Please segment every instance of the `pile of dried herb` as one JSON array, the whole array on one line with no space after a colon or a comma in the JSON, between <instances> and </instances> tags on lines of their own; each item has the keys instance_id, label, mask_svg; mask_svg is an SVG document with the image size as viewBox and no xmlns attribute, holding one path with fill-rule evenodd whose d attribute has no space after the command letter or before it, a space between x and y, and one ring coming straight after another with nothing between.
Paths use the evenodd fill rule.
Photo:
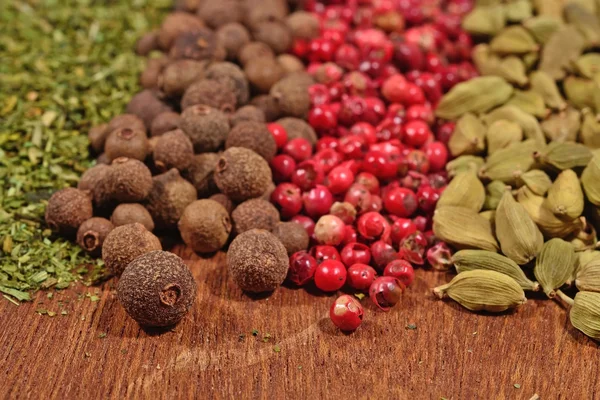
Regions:
<instances>
[{"instance_id":1,"label":"pile of dried herb","mask_svg":"<svg viewBox=\"0 0 600 400\"><path fill-rule=\"evenodd\" d=\"M57 189L73 185L89 166L87 132L91 126L101 123L120 113L138 88L138 77L145 63L133 53L135 42L141 34L157 23L171 5L169 0L116 0L109 3L78 0L0 1L0 57L3 61L0 65L0 292L10 301L30 299L30 291L43 287L63 288L86 275L88 283L102 274L102 263L89 257L76 245L45 230L43 220L46 199ZM94 273L87 274L91 267Z\"/></svg>"}]
</instances>

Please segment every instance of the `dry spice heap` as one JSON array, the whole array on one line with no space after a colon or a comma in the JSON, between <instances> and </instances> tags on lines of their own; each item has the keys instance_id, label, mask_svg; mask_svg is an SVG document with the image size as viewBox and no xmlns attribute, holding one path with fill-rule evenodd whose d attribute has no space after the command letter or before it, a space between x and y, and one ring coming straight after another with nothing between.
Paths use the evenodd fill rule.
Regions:
<instances>
[{"instance_id":1,"label":"dry spice heap","mask_svg":"<svg viewBox=\"0 0 600 400\"><path fill-rule=\"evenodd\" d=\"M456 127L448 142L450 153L456 158L448 163L447 170L453 179L440 198L434 217L433 229L436 236L459 250L453 257L453 263L459 273L450 283L433 290L440 297L448 296L471 310L502 311L525 303L524 290L543 290L548 297L562 299L573 306L570 313L573 325L592 338L600 339L597 266L600 258L596 231L600 223L600 151L599 54L595 50L600 42L600 9L595 2L569 1L565 2L519 1L505 4L493 1L479 4L463 19L462 25L470 33L480 36L483 42L473 49L473 61L483 76L458 85L442 98L436 112L439 117L456 121ZM561 289L574 284L579 291L572 301Z\"/></svg>"}]
</instances>

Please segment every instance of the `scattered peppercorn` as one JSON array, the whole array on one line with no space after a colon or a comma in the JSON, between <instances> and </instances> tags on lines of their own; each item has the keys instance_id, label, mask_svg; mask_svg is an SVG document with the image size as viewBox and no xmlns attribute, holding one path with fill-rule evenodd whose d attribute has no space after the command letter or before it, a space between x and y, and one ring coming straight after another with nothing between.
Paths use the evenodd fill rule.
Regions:
<instances>
[{"instance_id":1,"label":"scattered peppercorn","mask_svg":"<svg viewBox=\"0 0 600 400\"><path fill-rule=\"evenodd\" d=\"M102 248L102 257L107 268L115 275L119 277L129 263L141 255L153 251L162 249L159 239L142 225L138 223L134 223L114 228L105 238Z\"/></svg>"}]
</instances>

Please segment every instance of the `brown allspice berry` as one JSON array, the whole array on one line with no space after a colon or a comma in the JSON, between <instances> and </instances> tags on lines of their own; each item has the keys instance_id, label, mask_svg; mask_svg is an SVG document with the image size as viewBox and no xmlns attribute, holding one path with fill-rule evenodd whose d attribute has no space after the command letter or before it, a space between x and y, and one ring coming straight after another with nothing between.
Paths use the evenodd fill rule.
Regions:
<instances>
[{"instance_id":1,"label":"brown allspice berry","mask_svg":"<svg viewBox=\"0 0 600 400\"><path fill-rule=\"evenodd\" d=\"M257 59L266 59L264 58L275 59L275 54L271 48L267 44L257 41L253 41L246 44L240 48L237 57L240 63L244 66L251 61Z\"/></svg>"},{"instance_id":2,"label":"brown allspice berry","mask_svg":"<svg viewBox=\"0 0 600 400\"><path fill-rule=\"evenodd\" d=\"M293 38L302 39L312 39L318 37L320 33L320 25L319 20L314 13L302 11L297 11L288 15L284 22L290 31Z\"/></svg>"},{"instance_id":3,"label":"brown allspice berry","mask_svg":"<svg viewBox=\"0 0 600 400\"><path fill-rule=\"evenodd\" d=\"M266 58L255 58L246 63L244 70L252 88L259 93L268 93L275 84L285 75L285 71L277 61L273 58Z\"/></svg>"},{"instance_id":4,"label":"brown allspice berry","mask_svg":"<svg viewBox=\"0 0 600 400\"><path fill-rule=\"evenodd\" d=\"M258 198L263 200L270 201L271 196L276 187L274 183L272 181L268 186L264 193L259 197Z\"/></svg>"},{"instance_id":5,"label":"brown allspice berry","mask_svg":"<svg viewBox=\"0 0 600 400\"><path fill-rule=\"evenodd\" d=\"M117 203L138 202L142 201L148 196L153 185L152 179L152 175L148 167L141 161L124 157L121 157L114 160L111 164L104 177L99 181L97 187L93 190L95 204L100 207L105 207Z\"/></svg>"},{"instance_id":6,"label":"brown allspice berry","mask_svg":"<svg viewBox=\"0 0 600 400\"><path fill-rule=\"evenodd\" d=\"M138 257L151 251L162 250L162 246L158 238L139 223L133 223L114 228L105 238L102 248L102 258L110 272L116 276L120 276L129 263Z\"/></svg>"},{"instance_id":7,"label":"brown allspice berry","mask_svg":"<svg viewBox=\"0 0 600 400\"><path fill-rule=\"evenodd\" d=\"M220 204L227 210L228 214L231 214L235 207L235 205L231 199L227 196L221 193L217 193L213 195L208 198L219 203Z\"/></svg>"},{"instance_id":8,"label":"brown allspice berry","mask_svg":"<svg viewBox=\"0 0 600 400\"><path fill-rule=\"evenodd\" d=\"M158 30L154 30L146 33L141 36L136 43L135 48L136 54L142 56L146 56L152 51L158 49Z\"/></svg>"},{"instance_id":9,"label":"brown allspice berry","mask_svg":"<svg viewBox=\"0 0 600 400\"><path fill-rule=\"evenodd\" d=\"M189 13L195 13L197 10L201 2L205 1L203 0L176 0L174 9L177 11L183 11Z\"/></svg>"},{"instance_id":10,"label":"brown allspice berry","mask_svg":"<svg viewBox=\"0 0 600 400\"><path fill-rule=\"evenodd\" d=\"M179 128L180 115L175 112L170 111L168 112L164 112L158 115L153 121L150 130L151 136L159 136L167 132L175 130Z\"/></svg>"},{"instance_id":11,"label":"brown allspice berry","mask_svg":"<svg viewBox=\"0 0 600 400\"><path fill-rule=\"evenodd\" d=\"M172 169L164 173L153 177L153 185L146 201L146 207L152 216L157 229L171 229L175 228L185 208L191 203L197 199L197 191L191 183L181 177L177 169Z\"/></svg>"},{"instance_id":12,"label":"brown allspice berry","mask_svg":"<svg viewBox=\"0 0 600 400\"><path fill-rule=\"evenodd\" d=\"M103 164L98 164L85 171L82 175L78 184L77 188L81 190L86 190L92 192L98 187L99 183L103 180L110 169L109 165Z\"/></svg>"},{"instance_id":13,"label":"brown allspice berry","mask_svg":"<svg viewBox=\"0 0 600 400\"><path fill-rule=\"evenodd\" d=\"M185 209L178 224L179 231L184 242L197 253L211 253L219 250L227 243L232 227L229 214L223 206L214 200L206 199L202 199L190 203Z\"/></svg>"},{"instance_id":14,"label":"brown allspice berry","mask_svg":"<svg viewBox=\"0 0 600 400\"><path fill-rule=\"evenodd\" d=\"M277 145L266 124L258 122L248 121L246 122L241 122L231 129L225 143L225 148L236 147L240 147L247 148L252 150L264 158L265 160L270 161L275 155L277 151Z\"/></svg>"},{"instance_id":15,"label":"brown allspice berry","mask_svg":"<svg viewBox=\"0 0 600 400\"><path fill-rule=\"evenodd\" d=\"M92 255L96 256L101 254L101 250L105 239L110 232L114 229L114 225L108 219L99 217L94 217L87 220L81 224L77 232L76 241L79 246Z\"/></svg>"},{"instance_id":16,"label":"brown allspice berry","mask_svg":"<svg viewBox=\"0 0 600 400\"><path fill-rule=\"evenodd\" d=\"M268 201L259 198L247 200L238 205L231 214L235 232L239 234L252 229L263 229L271 231L280 220L280 216L278 210Z\"/></svg>"},{"instance_id":17,"label":"brown allspice berry","mask_svg":"<svg viewBox=\"0 0 600 400\"><path fill-rule=\"evenodd\" d=\"M148 138L148 149L150 154L153 153L155 147L160 137L161 136L155 136Z\"/></svg>"},{"instance_id":18,"label":"brown allspice berry","mask_svg":"<svg viewBox=\"0 0 600 400\"><path fill-rule=\"evenodd\" d=\"M109 122L107 128L107 136L114 131L119 129L128 128L134 130L140 130L145 131L146 127L144 121L137 116L133 114L121 114L112 118Z\"/></svg>"},{"instance_id":19,"label":"brown allspice berry","mask_svg":"<svg viewBox=\"0 0 600 400\"><path fill-rule=\"evenodd\" d=\"M255 96L251 101L251 105L255 106L262 110L265 115L266 122L271 122L275 120L280 117L281 113L277 101L271 96L267 94L262 95Z\"/></svg>"},{"instance_id":20,"label":"brown allspice berry","mask_svg":"<svg viewBox=\"0 0 600 400\"><path fill-rule=\"evenodd\" d=\"M265 115L263 111L259 108L255 106L251 105L247 105L240 108L234 113L229 117L231 127L233 127L240 123L250 121L265 123L266 121Z\"/></svg>"},{"instance_id":21,"label":"brown allspice berry","mask_svg":"<svg viewBox=\"0 0 600 400\"><path fill-rule=\"evenodd\" d=\"M110 160L106 155L105 153L101 153L96 159L96 163L99 164L109 165L111 161Z\"/></svg>"},{"instance_id":22,"label":"brown allspice berry","mask_svg":"<svg viewBox=\"0 0 600 400\"><path fill-rule=\"evenodd\" d=\"M155 166L162 172L166 171L172 168L176 168L180 171L187 169L191 164L194 153L193 145L189 137L180 129L177 129L172 131L165 133L159 137L153 150L153 158Z\"/></svg>"},{"instance_id":23,"label":"brown allspice berry","mask_svg":"<svg viewBox=\"0 0 600 400\"><path fill-rule=\"evenodd\" d=\"M73 188L64 188L54 193L50 198L46 207L45 216L45 220L50 229L65 236L71 236L75 234L82 223L93 217L93 209L91 196L89 192Z\"/></svg>"},{"instance_id":24,"label":"brown allspice berry","mask_svg":"<svg viewBox=\"0 0 600 400\"><path fill-rule=\"evenodd\" d=\"M243 8L240 5L238 0L228 0L210 1L202 1L198 7L197 14L207 25L214 29L229 23L239 22L243 20L244 12Z\"/></svg>"},{"instance_id":25,"label":"brown allspice berry","mask_svg":"<svg viewBox=\"0 0 600 400\"><path fill-rule=\"evenodd\" d=\"M149 89L145 89L132 97L126 108L127 113L136 115L138 117L143 121L145 127L148 129L150 128L154 118L162 112L172 111L172 108L160 99L157 92Z\"/></svg>"},{"instance_id":26,"label":"brown allspice berry","mask_svg":"<svg viewBox=\"0 0 600 400\"><path fill-rule=\"evenodd\" d=\"M148 59L147 63L145 68L140 75L140 83L143 88L148 89L154 89L158 88L159 79L162 72L168 62L168 57L160 57L158 58L154 58Z\"/></svg>"},{"instance_id":27,"label":"brown allspice berry","mask_svg":"<svg viewBox=\"0 0 600 400\"><path fill-rule=\"evenodd\" d=\"M317 142L318 138L314 129L304 120L299 118L289 117L285 117L276 121L276 123L280 124L286 131L289 140L297 138L303 138L307 140L314 146Z\"/></svg>"},{"instance_id":28,"label":"brown allspice berry","mask_svg":"<svg viewBox=\"0 0 600 400\"><path fill-rule=\"evenodd\" d=\"M128 128L121 128L110 133L105 144L105 152L110 161L120 157L126 157L144 161L149 152L147 134L142 130L136 130Z\"/></svg>"},{"instance_id":29,"label":"brown allspice berry","mask_svg":"<svg viewBox=\"0 0 600 400\"><path fill-rule=\"evenodd\" d=\"M235 60L241 48L251 40L249 31L240 23L232 22L233 23L228 23L221 26L217 29L216 34L218 39L225 49L227 55L227 59L231 60Z\"/></svg>"},{"instance_id":30,"label":"brown allspice berry","mask_svg":"<svg viewBox=\"0 0 600 400\"><path fill-rule=\"evenodd\" d=\"M183 319L192 307L197 297L197 285L189 269L180 257L172 253L164 251L153 251L145 254L132 261L123 272L117 286L117 298L129 316L141 325L148 327L165 327L175 325Z\"/></svg>"},{"instance_id":31,"label":"brown allspice berry","mask_svg":"<svg viewBox=\"0 0 600 400\"><path fill-rule=\"evenodd\" d=\"M174 60L183 59L221 61L225 59L226 55L226 51L212 30L206 28L192 32L181 33L174 41L169 52L169 57Z\"/></svg>"},{"instance_id":32,"label":"brown allspice berry","mask_svg":"<svg viewBox=\"0 0 600 400\"><path fill-rule=\"evenodd\" d=\"M153 231L155 226L152 217L146 208L142 205L138 203L122 203L115 208L111 216L111 223L116 227L136 223L142 224L149 232Z\"/></svg>"},{"instance_id":33,"label":"brown allspice berry","mask_svg":"<svg viewBox=\"0 0 600 400\"><path fill-rule=\"evenodd\" d=\"M295 73L296 72L303 71L305 68L303 62L297 57L293 55L289 54L282 54L276 57L277 63L281 66L285 74Z\"/></svg>"},{"instance_id":34,"label":"brown allspice berry","mask_svg":"<svg viewBox=\"0 0 600 400\"><path fill-rule=\"evenodd\" d=\"M108 124L101 124L90 128L88 132L88 139L90 143L90 147L91 147L97 155L103 152L105 143L107 137L110 132L107 130Z\"/></svg>"},{"instance_id":35,"label":"brown allspice berry","mask_svg":"<svg viewBox=\"0 0 600 400\"><path fill-rule=\"evenodd\" d=\"M308 92L308 80L304 81L296 75L289 75L274 84L270 91L271 96L273 96L277 102L282 115L300 118L304 118L308 113L310 106L310 100Z\"/></svg>"},{"instance_id":36,"label":"brown allspice berry","mask_svg":"<svg viewBox=\"0 0 600 400\"><path fill-rule=\"evenodd\" d=\"M279 21L264 21L257 25L252 32L254 40L265 43L271 47L276 54L280 54L286 52L291 46L293 38L287 26L283 23Z\"/></svg>"},{"instance_id":37,"label":"brown allspice berry","mask_svg":"<svg viewBox=\"0 0 600 400\"><path fill-rule=\"evenodd\" d=\"M272 174L269 166L266 160L252 150L238 147L231 147L224 152L220 157L215 168L215 181L221 192L225 194L235 202L241 202L248 199L259 197L268 188L269 184L272 180Z\"/></svg>"},{"instance_id":38,"label":"brown allspice berry","mask_svg":"<svg viewBox=\"0 0 600 400\"><path fill-rule=\"evenodd\" d=\"M246 25L253 28L266 21L283 21L289 13L289 8L287 2L284 0L244 0L244 5L246 13L245 18Z\"/></svg>"},{"instance_id":39,"label":"brown allspice berry","mask_svg":"<svg viewBox=\"0 0 600 400\"><path fill-rule=\"evenodd\" d=\"M198 81L202 80L204 77L206 68L210 61L205 60L200 61L184 59L182 60L174 60L164 67L158 79L158 87L168 96L179 97L183 95L189 86Z\"/></svg>"},{"instance_id":40,"label":"brown allspice berry","mask_svg":"<svg viewBox=\"0 0 600 400\"><path fill-rule=\"evenodd\" d=\"M238 107L239 106L244 105L248 102L250 94L248 80L242 69L237 65L230 62L218 62L210 65L206 70L206 79L218 82L224 85L235 94Z\"/></svg>"},{"instance_id":41,"label":"brown allspice berry","mask_svg":"<svg viewBox=\"0 0 600 400\"><path fill-rule=\"evenodd\" d=\"M195 105L185 109L181 115L180 124L180 128L190 137L196 153L211 152L215 151L222 147L229 133L229 121L227 115L217 109L204 105Z\"/></svg>"},{"instance_id":42,"label":"brown allspice berry","mask_svg":"<svg viewBox=\"0 0 600 400\"><path fill-rule=\"evenodd\" d=\"M309 244L309 237L303 226L295 222L280 222L270 231L282 242L289 256L299 251L307 249Z\"/></svg>"},{"instance_id":43,"label":"brown allspice berry","mask_svg":"<svg viewBox=\"0 0 600 400\"><path fill-rule=\"evenodd\" d=\"M165 50L165 51L170 49L173 43L178 36L183 33L198 31L206 28L202 20L196 16L185 12L174 12L167 15L164 19L158 33L158 43L161 49Z\"/></svg>"},{"instance_id":44,"label":"brown allspice berry","mask_svg":"<svg viewBox=\"0 0 600 400\"><path fill-rule=\"evenodd\" d=\"M288 254L285 247L275 235L265 230L253 229L240 234L232 241L227 254L228 271L231 277L242 290L254 293L273 291L279 287L285 279L289 266Z\"/></svg>"},{"instance_id":45,"label":"brown allspice berry","mask_svg":"<svg viewBox=\"0 0 600 400\"><path fill-rule=\"evenodd\" d=\"M190 107L196 105L202 105L218 109L227 113L234 112L237 100L234 92L223 84L210 80L201 80L188 87L183 96L181 102L181 107L183 111Z\"/></svg>"},{"instance_id":46,"label":"brown allspice berry","mask_svg":"<svg viewBox=\"0 0 600 400\"><path fill-rule=\"evenodd\" d=\"M202 153L194 156L190 165L184 173L184 177L196 188L199 198L205 198L217 192L218 190L214 181L214 171L220 155L216 153Z\"/></svg>"}]
</instances>

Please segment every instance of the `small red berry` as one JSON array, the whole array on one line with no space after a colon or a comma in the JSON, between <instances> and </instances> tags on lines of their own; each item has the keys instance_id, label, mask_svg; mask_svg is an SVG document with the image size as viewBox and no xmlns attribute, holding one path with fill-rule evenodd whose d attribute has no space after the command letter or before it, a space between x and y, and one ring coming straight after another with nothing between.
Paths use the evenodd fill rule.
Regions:
<instances>
[{"instance_id":1,"label":"small red berry","mask_svg":"<svg viewBox=\"0 0 600 400\"><path fill-rule=\"evenodd\" d=\"M371 206L372 200L372 196L368 189L364 186L355 182L348 190L344 198L344 201L352 204L355 208L358 214L360 214L369 210Z\"/></svg>"},{"instance_id":2,"label":"small red berry","mask_svg":"<svg viewBox=\"0 0 600 400\"><path fill-rule=\"evenodd\" d=\"M412 150L407 156L404 162L409 171L414 171L419 173L424 174L428 173L430 168L429 161L426 155L423 151L419 150Z\"/></svg>"},{"instance_id":3,"label":"small red berry","mask_svg":"<svg viewBox=\"0 0 600 400\"><path fill-rule=\"evenodd\" d=\"M310 218L306 216L302 215L294 215L290 220L291 222L295 222L303 226L310 238L312 236L314 232L315 222Z\"/></svg>"},{"instance_id":4,"label":"small red berry","mask_svg":"<svg viewBox=\"0 0 600 400\"><path fill-rule=\"evenodd\" d=\"M317 185L309 191L304 193L302 197L303 198L304 208L307 214L312 217L315 218L319 217L328 213L333 203L333 196L327 187L321 185Z\"/></svg>"},{"instance_id":5,"label":"small red berry","mask_svg":"<svg viewBox=\"0 0 600 400\"><path fill-rule=\"evenodd\" d=\"M267 127L274 139L278 148L282 148L287 142L288 136L286 131L284 127L279 124L275 123L268 123Z\"/></svg>"},{"instance_id":6,"label":"small red berry","mask_svg":"<svg viewBox=\"0 0 600 400\"><path fill-rule=\"evenodd\" d=\"M347 271L344 265L339 261L331 259L323 261L319 264L315 272L314 278L315 284L320 290L327 292L331 292L339 290L345 283L347 275Z\"/></svg>"},{"instance_id":7,"label":"small red berry","mask_svg":"<svg viewBox=\"0 0 600 400\"><path fill-rule=\"evenodd\" d=\"M403 103L404 105L405 93L404 93L407 89L407 83L405 77L399 74L391 76L387 79L383 83L381 90L382 94L384 98L393 103Z\"/></svg>"},{"instance_id":8,"label":"small red berry","mask_svg":"<svg viewBox=\"0 0 600 400\"><path fill-rule=\"evenodd\" d=\"M305 251L300 251L295 253L290 257L288 274L287 279L294 284L298 286L302 286L308 283L313 277L318 265L316 259Z\"/></svg>"},{"instance_id":9,"label":"small red berry","mask_svg":"<svg viewBox=\"0 0 600 400\"><path fill-rule=\"evenodd\" d=\"M447 145L454 131L455 127L455 123L453 122L446 122L438 127L436 131L436 136L437 140L441 142L446 145Z\"/></svg>"},{"instance_id":10,"label":"small red berry","mask_svg":"<svg viewBox=\"0 0 600 400\"><path fill-rule=\"evenodd\" d=\"M414 269L408 261L404 260L394 260L387 265L384 270L384 276L389 276L397 278L401 282L408 287L414 281L415 275Z\"/></svg>"},{"instance_id":11,"label":"small red berry","mask_svg":"<svg viewBox=\"0 0 600 400\"><path fill-rule=\"evenodd\" d=\"M429 162L431 172L435 172L440 171L444 169L448 159L448 150L446 146L441 142L435 141L425 145L423 149L426 155Z\"/></svg>"},{"instance_id":12,"label":"small red berry","mask_svg":"<svg viewBox=\"0 0 600 400\"><path fill-rule=\"evenodd\" d=\"M364 291L368 290L370 286L374 280L376 275L376 271L370 266L366 264L357 263L352 265L348 268L348 275L347 280L350 287L357 290Z\"/></svg>"},{"instance_id":13,"label":"small red berry","mask_svg":"<svg viewBox=\"0 0 600 400\"><path fill-rule=\"evenodd\" d=\"M426 104L417 104L415 105L411 105L406 111L406 119L408 122L413 121L422 121L430 125L435 121L435 117L432 110L430 105Z\"/></svg>"},{"instance_id":14,"label":"small red berry","mask_svg":"<svg viewBox=\"0 0 600 400\"><path fill-rule=\"evenodd\" d=\"M398 303L406 287L396 278L389 276L382 276L384 277L379 277L374 280L370 287L369 292L370 297L374 304L384 311L389 311L390 307L391 307Z\"/></svg>"},{"instance_id":15,"label":"small red berry","mask_svg":"<svg viewBox=\"0 0 600 400\"><path fill-rule=\"evenodd\" d=\"M323 151L321 150L331 149L335 150L338 146L339 143L337 138L336 138L329 136L325 136L320 138L317 142L315 149L318 152Z\"/></svg>"},{"instance_id":16,"label":"small red berry","mask_svg":"<svg viewBox=\"0 0 600 400\"><path fill-rule=\"evenodd\" d=\"M356 263L369 264L371 257L371 253L369 248L367 245L360 243L352 243L345 245L340 254L342 262L348 267Z\"/></svg>"},{"instance_id":17,"label":"small red berry","mask_svg":"<svg viewBox=\"0 0 600 400\"><path fill-rule=\"evenodd\" d=\"M324 173L327 173L333 168L342 162L343 158L342 154L331 148L327 148L329 149L324 149L319 151L314 155L313 159L318 162L321 166Z\"/></svg>"},{"instance_id":18,"label":"small red berry","mask_svg":"<svg viewBox=\"0 0 600 400\"><path fill-rule=\"evenodd\" d=\"M427 123L421 120L414 120L406 123L403 130L403 142L412 147L418 148L424 145L429 137L432 134Z\"/></svg>"},{"instance_id":19,"label":"small red berry","mask_svg":"<svg viewBox=\"0 0 600 400\"><path fill-rule=\"evenodd\" d=\"M400 242L398 255L399 257L409 261L414 264L423 265L424 263L425 250L428 245L427 239L423 233L418 231L406 237Z\"/></svg>"},{"instance_id":20,"label":"small red berry","mask_svg":"<svg viewBox=\"0 0 600 400\"><path fill-rule=\"evenodd\" d=\"M398 245L401 241L403 239L409 235L417 231L417 227L412 220L404 218L399 218L392 224L391 231L391 239L393 244Z\"/></svg>"},{"instance_id":21,"label":"small red berry","mask_svg":"<svg viewBox=\"0 0 600 400\"><path fill-rule=\"evenodd\" d=\"M378 212L378 213L382 210L383 206L382 200L380 196L378 195L372 195L372 199L371 204L370 211Z\"/></svg>"},{"instance_id":22,"label":"small red berry","mask_svg":"<svg viewBox=\"0 0 600 400\"><path fill-rule=\"evenodd\" d=\"M379 181L376 176L368 172L362 172L357 175L355 179L355 183L360 184L367 188L371 194L379 194L380 190L380 185Z\"/></svg>"},{"instance_id":23,"label":"small red berry","mask_svg":"<svg viewBox=\"0 0 600 400\"><path fill-rule=\"evenodd\" d=\"M312 160L305 160L298 164L296 169L292 175L291 178L292 183L296 184L302 191L307 191L319 184L323 183L325 175L321 166L317 161L310 159Z\"/></svg>"},{"instance_id":24,"label":"small red berry","mask_svg":"<svg viewBox=\"0 0 600 400\"><path fill-rule=\"evenodd\" d=\"M421 185L418 190L417 195L419 206L421 210L427 213L433 212L435 208L440 196L437 190L428 185Z\"/></svg>"},{"instance_id":25,"label":"small red berry","mask_svg":"<svg viewBox=\"0 0 600 400\"><path fill-rule=\"evenodd\" d=\"M391 230L389 222L378 212L367 212L358 219L357 226L358 231L361 236L362 237L367 240L388 240Z\"/></svg>"},{"instance_id":26,"label":"small red berry","mask_svg":"<svg viewBox=\"0 0 600 400\"><path fill-rule=\"evenodd\" d=\"M340 260L341 256L335 247L328 245L318 245L311 248L310 253L317 261L319 264L327 260Z\"/></svg>"},{"instance_id":27,"label":"small red berry","mask_svg":"<svg viewBox=\"0 0 600 400\"><path fill-rule=\"evenodd\" d=\"M448 246L443 242L439 242L427 250L427 260L433 269L440 271L444 271L449 270L452 266L452 254Z\"/></svg>"},{"instance_id":28,"label":"small red berry","mask_svg":"<svg viewBox=\"0 0 600 400\"><path fill-rule=\"evenodd\" d=\"M411 216L418 208L417 196L410 190L405 188L396 188L386 193L383 197L383 202L385 210L388 212L399 217L404 218Z\"/></svg>"},{"instance_id":29,"label":"small red berry","mask_svg":"<svg viewBox=\"0 0 600 400\"><path fill-rule=\"evenodd\" d=\"M330 309L330 318L334 325L343 331L354 331L361 325L364 311L362 306L359 301L355 297L348 295L342 295L335 300Z\"/></svg>"},{"instance_id":30,"label":"small red berry","mask_svg":"<svg viewBox=\"0 0 600 400\"><path fill-rule=\"evenodd\" d=\"M355 207L351 204L347 202L335 202L332 206L330 210L330 214L336 216L342 220L346 224L351 224L355 221L357 213Z\"/></svg>"},{"instance_id":31,"label":"small red berry","mask_svg":"<svg viewBox=\"0 0 600 400\"><path fill-rule=\"evenodd\" d=\"M285 154L279 154L270 161L270 165L273 173L273 178L275 182L282 182L289 181L296 168L296 163L294 159L290 156Z\"/></svg>"},{"instance_id":32,"label":"small red berry","mask_svg":"<svg viewBox=\"0 0 600 400\"><path fill-rule=\"evenodd\" d=\"M369 144L373 144L377 142L377 138L376 131L374 126L367 122L359 122L354 124L350 129L351 134L357 135L363 138L365 143Z\"/></svg>"},{"instance_id":33,"label":"small red berry","mask_svg":"<svg viewBox=\"0 0 600 400\"><path fill-rule=\"evenodd\" d=\"M413 221L418 231L422 232L426 231L428 227L430 222L428 218L424 216L420 215L414 218Z\"/></svg>"},{"instance_id":34,"label":"small red berry","mask_svg":"<svg viewBox=\"0 0 600 400\"><path fill-rule=\"evenodd\" d=\"M378 151L371 150L364 156L363 170L372 174L381 179L386 179L395 178L397 171L397 164L391 155Z\"/></svg>"},{"instance_id":35,"label":"small red berry","mask_svg":"<svg viewBox=\"0 0 600 400\"><path fill-rule=\"evenodd\" d=\"M290 218L298 214L302 209L302 200L300 188L298 188L294 183L280 183L271 194L271 201L278 209L283 218Z\"/></svg>"},{"instance_id":36,"label":"small red berry","mask_svg":"<svg viewBox=\"0 0 600 400\"><path fill-rule=\"evenodd\" d=\"M338 151L343 154L346 159L353 159L362 158L363 154L367 147L364 137L357 135L347 135L340 138L339 143Z\"/></svg>"},{"instance_id":37,"label":"small red berry","mask_svg":"<svg viewBox=\"0 0 600 400\"><path fill-rule=\"evenodd\" d=\"M354 182L354 175L350 169L338 166L332 169L327 176L327 186L333 194L341 194L346 192Z\"/></svg>"},{"instance_id":38,"label":"small red berry","mask_svg":"<svg viewBox=\"0 0 600 400\"><path fill-rule=\"evenodd\" d=\"M349 225L346 225L345 229L345 233L344 240L342 244L345 245L357 242L357 235L356 231L353 226Z\"/></svg>"},{"instance_id":39,"label":"small red berry","mask_svg":"<svg viewBox=\"0 0 600 400\"><path fill-rule=\"evenodd\" d=\"M317 106L330 103L331 97L330 99L329 89L326 85L318 83L319 84L314 84L310 86L308 90L310 100L312 106Z\"/></svg>"},{"instance_id":40,"label":"small red berry","mask_svg":"<svg viewBox=\"0 0 600 400\"><path fill-rule=\"evenodd\" d=\"M374 242L371 246L371 253L373 261L374 266L380 270L383 270L385 266L395 259L398 259L398 254L393 247L389 244L382 240Z\"/></svg>"},{"instance_id":41,"label":"small red berry","mask_svg":"<svg viewBox=\"0 0 600 400\"><path fill-rule=\"evenodd\" d=\"M316 223L313 236L320 244L337 246L343 241L345 234L345 224L341 219L333 215L324 215Z\"/></svg>"},{"instance_id":42,"label":"small red berry","mask_svg":"<svg viewBox=\"0 0 600 400\"><path fill-rule=\"evenodd\" d=\"M296 138L287 142L283 148L283 152L291 156L295 161L300 162L306 160L311 157L312 153L312 147L310 143L307 139L303 138Z\"/></svg>"}]
</instances>

